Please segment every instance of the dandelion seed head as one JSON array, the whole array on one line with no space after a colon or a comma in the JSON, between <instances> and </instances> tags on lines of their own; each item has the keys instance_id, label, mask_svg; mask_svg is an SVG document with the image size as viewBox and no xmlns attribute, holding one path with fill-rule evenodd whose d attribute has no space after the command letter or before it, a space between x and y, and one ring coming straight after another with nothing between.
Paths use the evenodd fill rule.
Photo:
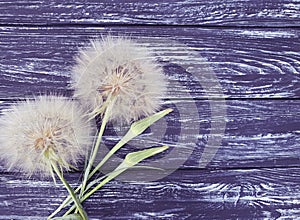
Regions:
<instances>
[{"instance_id":1,"label":"dandelion seed head","mask_svg":"<svg viewBox=\"0 0 300 220\"><path fill-rule=\"evenodd\" d=\"M161 99L164 95L166 91L166 80L164 76L162 68L159 66L151 52L146 48L138 45L133 41L127 38L109 36L101 40L96 40L92 41L90 46L80 50L77 60L77 64L73 67L72 85L74 89L74 96L78 98L92 111L100 108L110 95L115 96L115 103L110 118L112 120L129 123L143 116L149 116L158 110L161 103Z\"/></svg>"},{"instance_id":2,"label":"dandelion seed head","mask_svg":"<svg viewBox=\"0 0 300 220\"><path fill-rule=\"evenodd\" d=\"M5 112L0 119L0 158L4 160L6 166L10 169L17 169L24 172L29 176L33 174L39 174L42 176L50 176L52 171L51 169L50 160L54 160L62 169L70 170L71 166L76 166L83 156L87 154L91 143L91 127L87 120L83 118L84 113L80 109L77 104L70 100L57 96L40 96L33 100L29 100L15 104L9 110Z\"/></svg>"}]
</instances>

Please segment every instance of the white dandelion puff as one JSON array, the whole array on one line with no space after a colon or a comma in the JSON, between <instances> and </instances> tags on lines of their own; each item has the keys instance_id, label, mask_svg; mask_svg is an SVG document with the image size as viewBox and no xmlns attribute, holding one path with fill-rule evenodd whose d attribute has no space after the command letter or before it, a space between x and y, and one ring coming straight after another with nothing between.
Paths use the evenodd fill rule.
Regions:
<instances>
[{"instance_id":1,"label":"white dandelion puff","mask_svg":"<svg viewBox=\"0 0 300 220\"><path fill-rule=\"evenodd\" d=\"M74 96L81 100L92 112L103 113L105 109L104 103L112 96L114 97L114 105L110 113L110 120L129 123L143 116L148 116L156 112L159 108L161 104L161 99L164 95L166 91L166 80L164 76L162 68L159 66L151 52L146 48L138 45L133 41L127 38L109 36L101 40L95 40L91 42L91 46L81 49L77 58L77 64L73 67L72 81L72 85L74 89Z\"/></svg>"},{"instance_id":2,"label":"white dandelion puff","mask_svg":"<svg viewBox=\"0 0 300 220\"><path fill-rule=\"evenodd\" d=\"M10 169L15 168L22 171L28 175L39 174L42 176L53 176L53 171L51 168L51 162L57 164L61 169L68 170L74 166L76 166L83 156L87 154L91 143L90 137L91 127L89 123L83 117L84 114L74 102L58 96L40 96L33 100L29 100L15 104L0 118L0 156L5 162L6 166Z\"/></svg>"}]
</instances>

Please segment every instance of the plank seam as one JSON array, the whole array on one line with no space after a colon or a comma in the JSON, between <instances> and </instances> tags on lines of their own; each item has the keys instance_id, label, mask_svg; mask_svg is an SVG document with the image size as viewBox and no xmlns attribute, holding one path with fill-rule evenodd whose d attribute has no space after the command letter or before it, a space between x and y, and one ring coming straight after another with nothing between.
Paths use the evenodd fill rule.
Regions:
<instances>
[{"instance_id":1,"label":"plank seam","mask_svg":"<svg viewBox=\"0 0 300 220\"><path fill-rule=\"evenodd\" d=\"M300 100L300 97L290 97L292 98L285 97L261 97L263 98L258 97L240 98L221 98L213 97L209 98L206 97L202 98L176 98L164 99L162 100L183 101L189 101L193 100L198 101L204 100L221 101L225 100L226 101L261 101L265 100L268 101L276 100L281 101L279 100L286 101L290 101L294 100L296 101ZM0 102L15 102L28 100L28 98L23 98L19 97L21 98L0 98ZM72 98L73 97L67 96L64 97L68 98ZM31 96L34 97L35 97L35 95Z\"/></svg>"},{"instance_id":2,"label":"plank seam","mask_svg":"<svg viewBox=\"0 0 300 220\"><path fill-rule=\"evenodd\" d=\"M60 28L71 27L82 27L80 28L89 27L106 27L104 28L111 27L144 27L142 28L150 27L148 28L157 27L163 27L172 28L170 27L179 28L177 27L184 28L195 28L218 29L300 29L299 25L274 26L270 25L271 26L255 25L257 26L251 25L217 25L195 24L122 24L118 23L100 24L76 23L62 23L40 24L29 24L23 23L25 24L13 23L0 23L0 27L24 27L33 28L38 27L43 28L47 28L51 27L55 28L62 27Z\"/></svg>"}]
</instances>

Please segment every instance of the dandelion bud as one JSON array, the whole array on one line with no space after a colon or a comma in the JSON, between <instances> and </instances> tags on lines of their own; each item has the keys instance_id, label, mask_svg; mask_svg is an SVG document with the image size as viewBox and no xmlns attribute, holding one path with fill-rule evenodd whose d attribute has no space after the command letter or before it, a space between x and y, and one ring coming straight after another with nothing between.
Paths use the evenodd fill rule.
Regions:
<instances>
[{"instance_id":1,"label":"dandelion bud","mask_svg":"<svg viewBox=\"0 0 300 220\"><path fill-rule=\"evenodd\" d=\"M102 40L96 40L91 42L91 46L80 50L77 60L77 64L73 67L72 85L74 89L74 96L80 99L82 103L89 107L91 112L104 113L103 103L114 96L114 106L110 114L110 120L129 123L143 116L148 116L154 113L158 110L161 103L161 99L166 91L166 81L162 69L157 63L152 55L147 48L139 46L130 39L118 37L116 38L110 36Z\"/></svg>"},{"instance_id":2,"label":"dandelion bud","mask_svg":"<svg viewBox=\"0 0 300 220\"><path fill-rule=\"evenodd\" d=\"M71 167L76 166L80 159L87 154L88 149L91 145L91 141L90 137L91 127L87 121L83 117L83 113L75 103L62 97L54 96L41 96L33 100L28 100L17 104L13 106L0 117L0 158L4 160L6 165L9 169L16 168L24 172L28 175L39 174L42 176L53 176L53 172L51 166L51 162L57 164L61 169L70 170Z\"/></svg>"}]
</instances>

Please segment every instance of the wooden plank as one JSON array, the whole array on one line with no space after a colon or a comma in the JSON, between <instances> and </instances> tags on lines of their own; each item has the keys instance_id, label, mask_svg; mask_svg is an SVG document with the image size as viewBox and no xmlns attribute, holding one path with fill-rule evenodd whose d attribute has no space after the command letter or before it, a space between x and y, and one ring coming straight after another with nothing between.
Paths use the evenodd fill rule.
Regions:
<instances>
[{"instance_id":1,"label":"wooden plank","mask_svg":"<svg viewBox=\"0 0 300 220\"><path fill-rule=\"evenodd\" d=\"M300 179L300 168L285 169L213 170L178 170L171 175L159 181L144 183L139 182L131 183L123 183L119 181L114 181L105 186L84 204L91 219L156 219L160 218L165 219L225 219L239 218L256 219L273 219L277 218L288 219L296 219L300 213ZM51 180L28 180L16 177L16 174L7 174L0 177L0 219L43 219L54 210L67 194L60 183L55 187ZM66 175L74 188L78 182L79 177L76 173Z\"/></svg>"},{"instance_id":2,"label":"wooden plank","mask_svg":"<svg viewBox=\"0 0 300 220\"><path fill-rule=\"evenodd\" d=\"M299 84L300 60L299 50L300 46L298 29L229 29L213 29L173 27L120 27L106 28L88 27L84 28L62 27L0 27L0 58L0 99L18 98L35 94L56 91L70 95L72 91L68 89L70 69L74 62L74 57L77 52L77 47L85 44L90 39L102 35L129 35L135 38L139 38L140 43L154 50L164 67L170 82L170 90L168 98L217 98L224 97L219 94L223 91L226 98L299 98L300 90ZM217 78L212 78L213 74Z\"/></svg>"},{"instance_id":3,"label":"wooden plank","mask_svg":"<svg viewBox=\"0 0 300 220\"><path fill-rule=\"evenodd\" d=\"M110 0L99 1L89 0L83 2L68 0L61 1L57 0L51 2L43 0L30 0L26 1L22 0L10 1L0 0L0 23L6 25L16 24L19 25L45 25L68 24L107 24L131 24L176 25L188 25L243 26L299 26L300 18L299 12L300 8L300 4L299 0L288 1L274 0L255 1L247 0L238 0L234 1L226 0L219 0L213 1L205 0L201 1L197 0L187 0L183 1L177 0L173 1L167 0L160 1L156 0L151 1L141 0L143 1L126 0L121 2Z\"/></svg>"},{"instance_id":4,"label":"wooden plank","mask_svg":"<svg viewBox=\"0 0 300 220\"><path fill-rule=\"evenodd\" d=\"M111 169L129 152L135 151L142 148L166 144L171 147L163 156L159 157L155 160L149 160L147 164L153 166L174 170L179 167L194 168L198 168L200 161L207 167L212 168L225 168L274 167L289 167L298 166L300 162L300 149L299 145L300 141L300 100L231 100L227 101L227 116L216 114L213 118L212 116L209 102L204 100L170 100L165 103L164 107L170 107L174 108L174 112L164 119L158 122L154 125L141 136L135 139L121 149L106 169ZM125 126L121 127L116 124L110 124L105 132L104 143L106 146L101 147L102 150L98 158L117 142L125 133L129 127ZM215 122L224 120L226 116L226 129L224 135ZM0 104L0 113L5 111L11 102L4 102ZM221 145L208 145L208 140L214 140L220 137ZM219 101L213 101L215 106L218 106ZM0 171L6 170L1 166Z\"/></svg>"}]
</instances>

